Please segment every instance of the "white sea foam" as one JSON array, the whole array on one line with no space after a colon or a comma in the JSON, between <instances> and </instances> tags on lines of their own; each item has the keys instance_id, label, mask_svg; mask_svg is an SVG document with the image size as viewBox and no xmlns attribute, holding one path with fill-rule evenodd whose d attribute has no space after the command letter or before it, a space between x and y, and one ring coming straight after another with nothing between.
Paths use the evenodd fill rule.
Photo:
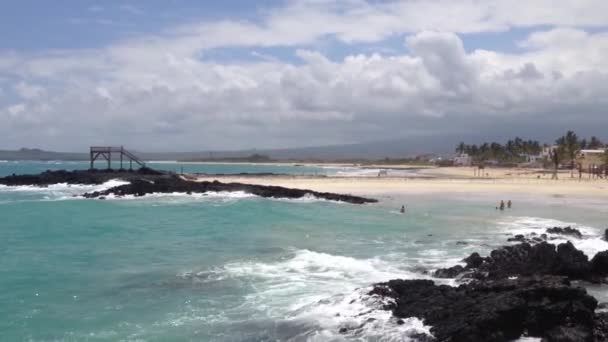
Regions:
<instances>
[{"instance_id":1,"label":"white sea foam","mask_svg":"<svg viewBox=\"0 0 608 342\"><path fill-rule=\"evenodd\" d=\"M288 258L275 262L262 262L248 261L225 264L222 268L195 273L187 272L181 275L190 278L199 278L201 282L210 282L233 279L255 284L255 290L245 296L245 302L242 308L260 311L271 319L288 322L314 322L314 328L303 333L307 340L320 341L349 338L372 339L387 341L404 341L405 336L417 333L429 333L430 327L426 326L419 319L411 318L399 325L390 312L382 309L384 303L380 298L368 295L371 284L397 278L404 279L429 278L402 268L400 263L390 262L379 258L363 259L304 250L296 250ZM348 329L345 334L338 333L342 327Z\"/></svg>"},{"instance_id":2,"label":"white sea foam","mask_svg":"<svg viewBox=\"0 0 608 342\"><path fill-rule=\"evenodd\" d=\"M572 222L566 222L553 219L549 219L537 217L513 217L513 218L500 222L499 225L504 232L515 235L520 234L524 235L534 233L539 234L546 234L546 228L570 226L577 229L583 234L583 238L579 239L574 237L555 234L547 234L550 238L550 243L555 244L565 243L567 241L571 241L576 248L582 251L590 258L599 252L608 250L608 242L602 239L602 230L598 228L582 225Z\"/></svg>"},{"instance_id":3,"label":"white sea foam","mask_svg":"<svg viewBox=\"0 0 608 342\"><path fill-rule=\"evenodd\" d=\"M194 193L190 194L181 192L165 193L152 193L141 196L128 195L124 196L118 196L111 194L104 196L105 199L110 200L139 200L168 203L180 203L209 200L220 201L224 202L250 198L255 198L258 196L241 191L237 191L235 192L216 192Z\"/></svg>"},{"instance_id":4,"label":"white sea foam","mask_svg":"<svg viewBox=\"0 0 608 342\"><path fill-rule=\"evenodd\" d=\"M18 201L58 201L82 199L81 195L88 192L103 191L120 185L129 184L129 182L117 179L113 179L98 185L85 185L61 183L52 184L45 187L31 186L8 186L0 185L0 194L2 193L27 194L27 196L14 198L13 196L9 196L9 200L1 202L4 203L12 203Z\"/></svg>"},{"instance_id":5,"label":"white sea foam","mask_svg":"<svg viewBox=\"0 0 608 342\"><path fill-rule=\"evenodd\" d=\"M32 191L37 192L60 191L71 191L75 190L96 191L102 191L113 187L122 185L130 183L119 179L113 179L98 185L92 185L72 184L62 183L52 184L45 187L28 185L18 186L12 186L0 185L0 189L7 191Z\"/></svg>"},{"instance_id":6,"label":"white sea foam","mask_svg":"<svg viewBox=\"0 0 608 342\"><path fill-rule=\"evenodd\" d=\"M40 200L54 200L83 199L83 197L79 196L89 192L102 191L121 185L129 184L129 182L117 179L113 179L99 185L85 185L61 183L52 184L45 187L25 185L23 186L10 186L0 185L0 192L11 192L38 193L43 196ZM119 196L112 194L103 197L108 200L147 200L156 202L175 203L184 203L194 201L208 200L228 202L243 199L260 198L253 194L242 191L238 191L228 192L229 191L215 192L211 191L203 193L193 193L189 194L184 192L162 193L152 193L137 197L133 195ZM308 194L300 198L267 198L270 200L303 203L324 202L341 203L343 202L334 201L323 199Z\"/></svg>"}]
</instances>

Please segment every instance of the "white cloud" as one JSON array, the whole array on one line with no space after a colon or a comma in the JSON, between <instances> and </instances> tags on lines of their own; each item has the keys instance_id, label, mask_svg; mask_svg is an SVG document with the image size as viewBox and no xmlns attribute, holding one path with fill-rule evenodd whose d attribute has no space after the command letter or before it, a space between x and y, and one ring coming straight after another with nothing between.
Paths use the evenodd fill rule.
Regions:
<instances>
[{"instance_id":1,"label":"white cloud","mask_svg":"<svg viewBox=\"0 0 608 342\"><path fill-rule=\"evenodd\" d=\"M0 110L0 114L11 114L14 118L0 129L2 135L18 125L23 138L42 126L37 138L44 139L46 132L69 134L66 146L75 140L91 143L114 139L144 140L154 149L242 147L301 144L304 138L314 139L308 145L383 139L422 131L445 132L465 126L463 119L471 126L505 116L540 126L548 117L566 120L576 117L599 118L598 112L608 104L608 33L592 33L573 27L606 24L597 12L607 6L602 2L562 1L559 7L540 0L529 2L525 11L513 11L506 1L420 1L368 3L361 0L338 1L308 0L290 2L288 7L267 12L261 23L224 21L184 26L155 36L139 37L96 50L56 51L34 55L14 53L0 55L0 73L20 80L14 90L20 95L19 103ZM467 52L458 33L496 30L541 24L571 26L534 32L521 42L522 52L510 53L482 50ZM331 60L313 48L315 42L330 35L345 42L376 42L394 34L403 34L408 52L398 55L354 54L340 61ZM258 52L251 53L260 59L251 62L225 63L200 60L199 55L209 49L232 46L248 47L293 46L299 63L285 62Z\"/></svg>"},{"instance_id":2,"label":"white cloud","mask_svg":"<svg viewBox=\"0 0 608 342\"><path fill-rule=\"evenodd\" d=\"M29 84L25 82L20 82L14 86L16 93L23 99L28 100L32 100L38 98L44 94L44 88L34 85Z\"/></svg>"}]
</instances>

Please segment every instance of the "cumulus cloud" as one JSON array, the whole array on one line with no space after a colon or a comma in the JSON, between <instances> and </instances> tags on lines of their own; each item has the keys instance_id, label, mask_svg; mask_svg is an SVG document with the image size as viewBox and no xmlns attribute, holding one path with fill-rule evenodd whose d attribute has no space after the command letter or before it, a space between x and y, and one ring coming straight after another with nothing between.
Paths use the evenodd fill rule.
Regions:
<instances>
[{"instance_id":1,"label":"cumulus cloud","mask_svg":"<svg viewBox=\"0 0 608 342\"><path fill-rule=\"evenodd\" d=\"M603 13L608 12L604 1L563 1L559 6L544 0L530 1L525 11L513 11L511 1L393 1L374 3L363 1L301 0L289 2L288 7L267 11L262 22L224 21L185 25L156 35L134 38L99 49L56 51L34 54L13 52L0 54L0 75L14 81L15 100L0 109L4 124L0 128L0 133L15 145L26 144L34 136L41 144L52 140L56 148L69 149L74 142L140 144L157 150L220 148L274 147L344 143L426 134L466 133L472 129L493 129L491 123L505 118L538 127L545 125L549 117L555 122L569 122L575 119L606 120L601 110L608 104L608 34L601 32L592 33L576 27L606 25ZM518 44L523 50L509 53L479 49L467 53L462 33L504 30L538 25L569 25L533 32ZM402 35L405 52L397 54L352 54L340 60L333 60L315 49L314 42L332 37L348 44L359 42L380 42L390 35ZM254 60L232 63L201 59L211 48L289 46L297 60L286 61L253 51Z\"/></svg>"}]
</instances>

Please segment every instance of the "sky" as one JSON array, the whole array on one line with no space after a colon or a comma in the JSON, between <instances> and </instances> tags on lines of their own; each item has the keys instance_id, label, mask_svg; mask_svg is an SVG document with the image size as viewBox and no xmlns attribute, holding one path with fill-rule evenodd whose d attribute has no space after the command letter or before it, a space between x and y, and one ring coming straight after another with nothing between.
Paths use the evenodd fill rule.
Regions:
<instances>
[{"instance_id":1,"label":"sky","mask_svg":"<svg viewBox=\"0 0 608 342\"><path fill-rule=\"evenodd\" d=\"M448 136L471 143L520 136L550 142L570 128L584 136L597 135L608 140L608 1L602 0L423 0L221 0L61 0L40 2L36 0L6 0L0 6L0 149L32 147L64 151L83 151L90 145L122 145L145 151L191 151L258 148L263 149L358 143L417 138L421 141Z\"/></svg>"}]
</instances>

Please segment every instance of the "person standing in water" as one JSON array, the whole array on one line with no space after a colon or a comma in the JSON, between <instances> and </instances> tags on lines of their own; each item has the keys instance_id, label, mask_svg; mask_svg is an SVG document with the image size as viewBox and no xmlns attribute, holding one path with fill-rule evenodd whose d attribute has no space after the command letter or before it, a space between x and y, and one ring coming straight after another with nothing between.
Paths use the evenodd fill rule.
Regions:
<instances>
[{"instance_id":1,"label":"person standing in water","mask_svg":"<svg viewBox=\"0 0 608 342\"><path fill-rule=\"evenodd\" d=\"M505 209L505 205L504 200L501 200L499 209L502 211Z\"/></svg>"},{"instance_id":2,"label":"person standing in water","mask_svg":"<svg viewBox=\"0 0 608 342\"><path fill-rule=\"evenodd\" d=\"M401 214L405 213L405 207L403 204L400 210L400 213L403 213Z\"/></svg>"},{"instance_id":3,"label":"person standing in water","mask_svg":"<svg viewBox=\"0 0 608 342\"><path fill-rule=\"evenodd\" d=\"M507 208L510 209L511 209L512 205L512 204L511 200L508 200L507 204Z\"/></svg>"}]
</instances>

